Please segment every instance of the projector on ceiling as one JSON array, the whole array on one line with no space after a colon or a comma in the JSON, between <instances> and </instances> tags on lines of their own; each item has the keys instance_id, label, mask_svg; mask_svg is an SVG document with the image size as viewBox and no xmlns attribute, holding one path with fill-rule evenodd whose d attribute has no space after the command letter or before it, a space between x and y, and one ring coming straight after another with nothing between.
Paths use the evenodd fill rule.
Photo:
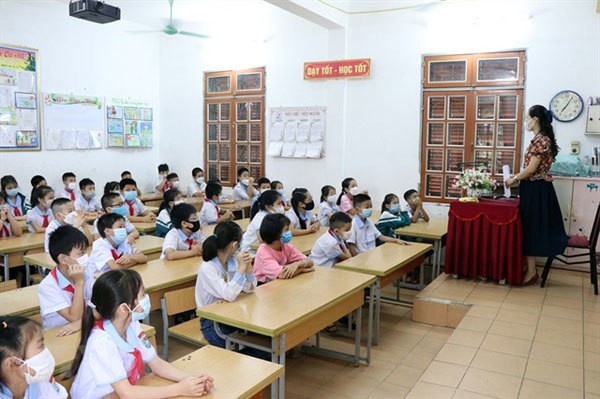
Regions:
<instances>
[{"instance_id":1,"label":"projector on ceiling","mask_svg":"<svg viewBox=\"0 0 600 399\"><path fill-rule=\"evenodd\" d=\"M92 0L78 0L74 1L72 0L69 5L69 10L70 16L102 24L120 20L120 8L106 4L102 1Z\"/></svg>"}]
</instances>

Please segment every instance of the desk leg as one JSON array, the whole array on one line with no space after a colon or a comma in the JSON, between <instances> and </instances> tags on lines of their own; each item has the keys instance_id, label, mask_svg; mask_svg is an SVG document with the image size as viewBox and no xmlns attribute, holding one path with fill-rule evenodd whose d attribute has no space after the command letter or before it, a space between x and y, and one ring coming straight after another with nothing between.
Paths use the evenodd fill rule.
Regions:
<instances>
[{"instance_id":1,"label":"desk leg","mask_svg":"<svg viewBox=\"0 0 600 399\"><path fill-rule=\"evenodd\" d=\"M5 254L2 254L2 260L3 258L2 266L4 270L4 280L5 282L9 281L9 267L8 263L9 257L7 253L3 253Z\"/></svg>"},{"instance_id":2,"label":"desk leg","mask_svg":"<svg viewBox=\"0 0 600 399\"><path fill-rule=\"evenodd\" d=\"M25 285L28 286L30 285L30 267L29 262L25 262L25 268L26 278Z\"/></svg>"},{"instance_id":3,"label":"desk leg","mask_svg":"<svg viewBox=\"0 0 600 399\"><path fill-rule=\"evenodd\" d=\"M375 289L375 283L369 287L370 291L369 300L368 323L367 336L367 359L366 357L367 364L370 364L371 354L371 348L373 336L373 313Z\"/></svg>"},{"instance_id":4,"label":"desk leg","mask_svg":"<svg viewBox=\"0 0 600 399\"><path fill-rule=\"evenodd\" d=\"M272 361L281 365L285 367L286 354L285 349L285 333L282 333L279 337L279 346L277 349L277 341L276 337L272 337ZM277 381L272 384L271 395L272 399L278 398L281 399L285 398L285 370Z\"/></svg>"},{"instance_id":5,"label":"desk leg","mask_svg":"<svg viewBox=\"0 0 600 399\"><path fill-rule=\"evenodd\" d=\"M375 285L375 319L373 343L374 345L378 345L379 339L380 320L381 304L381 281L380 277L377 277Z\"/></svg>"},{"instance_id":6,"label":"desk leg","mask_svg":"<svg viewBox=\"0 0 600 399\"><path fill-rule=\"evenodd\" d=\"M434 243L434 252L432 270L432 277L431 281L435 280L435 279L439 273L440 269L441 257L441 240L435 240Z\"/></svg>"},{"instance_id":7,"label":"desk leg","mask_svg":"<svg viewBox=\"0 0 600 399\"><path fill-rule=\"evenodd\" d=\"M360 359L361 341L362 337L361 333L362 321L362 306L359 306L356 310L356 320L355 343L355 354L354 359L355 359L354 363L355 367L359 367L360 363Z\"/></svg>"}]
</instances>

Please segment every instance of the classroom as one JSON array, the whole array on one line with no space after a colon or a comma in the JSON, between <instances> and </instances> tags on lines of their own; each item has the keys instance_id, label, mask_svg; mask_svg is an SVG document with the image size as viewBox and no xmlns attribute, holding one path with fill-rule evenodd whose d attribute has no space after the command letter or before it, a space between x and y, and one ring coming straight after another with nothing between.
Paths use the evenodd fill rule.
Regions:
<instances>
[{"instance_id":1,"label":"classroom","mask_svg":"<svg viewBox=\"0 0 600 399\"><path fill-rule=\"evenodd\" d=\"M202 397L215 398L395 398L600 398L600 297L597 290L600 247L600 0L0 0L0 398Z\"/></svg>"}]
</instances>

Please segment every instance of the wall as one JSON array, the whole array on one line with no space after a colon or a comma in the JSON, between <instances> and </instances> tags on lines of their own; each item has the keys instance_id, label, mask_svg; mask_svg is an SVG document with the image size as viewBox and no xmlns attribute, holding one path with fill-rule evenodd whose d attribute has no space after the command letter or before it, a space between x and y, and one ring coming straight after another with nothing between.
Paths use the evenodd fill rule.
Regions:
<instances>
[{"instance_id":1,"label":"wall","mask_svg":"<svg viewBox=\"0 0 600 399\"><path fill-rule=\"evenodd\" d=\"M40 49L41 91L96 95L104 97L129 97L148 101L154 105L155 130L159 130L158 122L159 114L159 47L156 35L136 35L124 33L129 30L149 30L145 26L125 21L121 21L105 25L96 24L69 17L67 3L48 2L2 1L0 5L0 42ZM129 169L145 190L150 190L151 180L155 175L159 151L157 142L153 149L129 150L110 149L79 151L1 152L0 157L0 174L14 174L25 193L29 194L31 189L29 181L34 174L42 174L55 189L61 186L61 176L64 171L73 171L79 178L90 177L95 181L99 192L106 181L120 179L121 170Z\"/></svg>"}]
</instances>

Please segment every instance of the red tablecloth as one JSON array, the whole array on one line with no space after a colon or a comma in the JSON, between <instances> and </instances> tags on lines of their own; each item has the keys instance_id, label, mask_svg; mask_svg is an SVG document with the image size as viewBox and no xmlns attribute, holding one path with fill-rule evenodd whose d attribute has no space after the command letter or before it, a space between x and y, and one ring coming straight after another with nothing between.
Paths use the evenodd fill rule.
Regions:
<instances>
[{"instance_id":1,"label":"red tablecloth","mask_svg":"<svg viewBox=\"0 0 600 399\"><path fill-rule=\"evenodd\" d=\"M519 199L480 199L480 203L453 201L450 205L445 264L445 272L462 276L481 277L493 280L499 280L506 279L507 284L522 285L523 281L522 248L522 238L521 219L519 213Z\"/></svg>"}]
</instances>

